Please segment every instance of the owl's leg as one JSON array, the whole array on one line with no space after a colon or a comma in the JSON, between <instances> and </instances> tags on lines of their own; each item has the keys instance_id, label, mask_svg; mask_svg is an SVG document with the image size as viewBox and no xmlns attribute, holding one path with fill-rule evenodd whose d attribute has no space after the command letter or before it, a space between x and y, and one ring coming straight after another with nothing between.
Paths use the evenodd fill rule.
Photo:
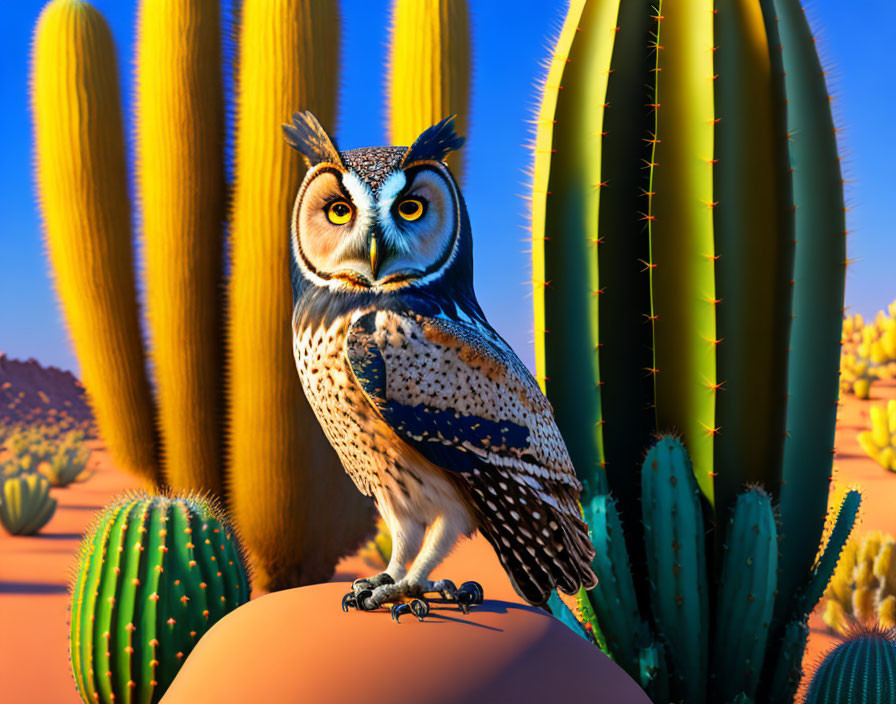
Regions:
<instances>
[{"instance_id":1,"label":"owl's leg","mask_svg":"<svg viewBox=\"0 0 896 704\"><path fill-rule=\"evenodd\" d=\"M419 552L425 533L425 525L417 519L395 511L392 506L383 502L377 504L392 539L392 550L389 563L385 571L372 577L355 580L352 586L355 595L359 595L366 590L372 590L381 586L394 584L404 578L407 572L407 563Z\"/></svg>"}]
</instances>

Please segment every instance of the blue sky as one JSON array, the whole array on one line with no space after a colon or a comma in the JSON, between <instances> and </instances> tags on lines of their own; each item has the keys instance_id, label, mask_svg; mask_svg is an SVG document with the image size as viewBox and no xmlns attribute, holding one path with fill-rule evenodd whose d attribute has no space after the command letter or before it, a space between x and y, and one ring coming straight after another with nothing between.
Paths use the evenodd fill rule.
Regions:
<instances>
[{"instance_id":1,"label":"blue sky","mask_svg":"<svg viewBox=\"0 0 896 704\"><path fill-rule=\"evenodd\" d=\"M487 316L529 365L533 361L525 191L531 113L536 104L535 85L566 4L558 0L470 0L474 49L474 72L471 124L468 135L465 191L474 230L477 292ZM855 259L847 275L847 303L851 311L872 314L896 296L896 247L890 210L894 201L896 145L892 135L896 103L891 63L889 9L882 0L864 0L861 12L842 0L816 0L807 7L829 75L842 139L848 200L849 256ZM32 176L31 132L27 90L29 53L34 22L44 2L38 0L6 3L0 48L0 347L15 358L35 357L43 363L74 370L78 369L58 310L44 255ZM343 0L343 69L338 139L342 148L386 143L384 92L388 2L384 0ZM131 81L136 0L93 0L109 22L117 42L124 106L132 105Z\"/></svg>"}]
</instances>

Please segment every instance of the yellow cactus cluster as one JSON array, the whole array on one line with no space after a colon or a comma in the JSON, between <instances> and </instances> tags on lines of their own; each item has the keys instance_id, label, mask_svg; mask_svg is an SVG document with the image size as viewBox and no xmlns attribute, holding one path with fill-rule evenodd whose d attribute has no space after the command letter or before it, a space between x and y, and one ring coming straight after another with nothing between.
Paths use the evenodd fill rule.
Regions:
<instances>
[{"instance_id":1,"label":"yellow cactus cluster","mask_svg":"<svg viewBox=\"0 0 896 704\"><path fill-rule=\"evenodd\" d=\"M383 571L387 566L391 557L392 547L392 541L391 536L385 523L381 518L377 518L377 534L367 543L366 543L358 553L365 563L373 569Z\"/></svg>"},{"instance_id":2,"label":"yellow cactus cluster","mask_svg":"<svg viewBox=\"0 0 896 704\"><path fill-rule=\"evenodd\" d=\"M880 405L870 408L870 416L871 428L858 433L858 441L865 452L883 467L890 471L896 472L896 400L890 399L886 406Z\"/></svg>"},{"instance_id":3,"label":"yellow cactus cluster","mask_svg":"<svg viewBox=\"0 0 896 704\"><path fill-rule=\"evenodd\" d=\"M860 314L844 318L843 326L840 385L842 393L852 393L863 400L869 398L871 385L875 380L896 377L896 300L888 306L887 311L880 311L870 323L866 324Z\"/></svg>"},{"instance_id":4,"label":"yellow cactus cluster","mask_svg":"<svg viewBox=\"0 0 896 704\"><path fill-rule=\"evenodd\" d=\"M347 478L305 399L292 361L288 226L292 203L304 170L299 156L284 141L281 128L297 110L310 110L331 130L336 121L340 20L338 0L244 0L236 14L233 95L234 182L227 184L224 155L227 135L220 34L220 3L216 0L140 0L136 74L136 170L148 329L146 352L141 337L132 251L124 132L114 47L106 21L86 0L50 0L37 23L33 64L33 103L38 179L49 254L65 315L100 431L119 465L161 487L211 491L227 502L252 553L257 586L270 590L327 580L340 556L356 549L371 527L370 505ZM390 96L393 138L407 145L424 129L455 112L462 130L469 96L470 53L467 0L395 0Z\"/></svg>"},{"instance_id":5,"label":"yellow cactus cluster","mask_svg":"<svg viewBox=\"0 0 896 704\"><path fill-rule=\"evenodd\" d=\"M45 475L53 487L66 486L75 481L83 481L87 478L85 474L90 452L84 441L86 435L81 431L71 431L56 435L45 434L43 428L39 426L17 428L8 433L3 444L0 465L0 479L36 472Z\"/></svg>"},{"instance_id":6,"label":"yellow cactus cluster","mask_svg":"<svg viewBox=\"0 0 896 704\"><path fill-rule=\"evenodd\" d=\"M856 622L869 623L877 622L885 628L896 627L896 543L893 536L883 534L879 531L871 531L861 539L851 539L847 544L825 594L826 599L823 617L829 628L845 635Z\"/></svg>"}]
</instances>

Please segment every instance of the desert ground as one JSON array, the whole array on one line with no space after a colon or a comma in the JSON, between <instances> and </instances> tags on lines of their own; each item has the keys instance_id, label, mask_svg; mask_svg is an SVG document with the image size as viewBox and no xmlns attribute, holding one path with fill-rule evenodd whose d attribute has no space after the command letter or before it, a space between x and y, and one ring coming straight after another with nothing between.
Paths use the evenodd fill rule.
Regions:
<instances>
[{"instance_id":1,"label":"desert ground","mask_svg":"<svg viewBox=\"0 0 896 704\"><path fill-rule=\"evenodd\" d=\"M0 678L3 701L37 704L74 704L79 701L72 681L67 658L67 612L69 575L80 539L95 512L113 496L125 490L139 487L139 482L115 468L101 441L93 441L89 467L95 470L87 481L52 491L59 504L55 515L36 537L12 537L0 530ZM857 535L874 528L896 535L896 475L887 472L862 452L855 435L867 425L869 406L896 397L896 381L875 383L870 401L860 401L849 395L841 404L838 421L835 481L843 485L858 485L863 491L863 505ZM439 572L455 580L475 579L483 584L487 598L519 603L485 540L477 537L460 545ZM838 641L827 632L818 608L810 620L811 635L803 666L808 670L826 650ZM357 557L345 558L338 567L332 581L349 581L372 570ZM406 617L407 628L417 628L417 621ZM338 602L320 606L339 610Z\"/></svg>"}]
</instances>

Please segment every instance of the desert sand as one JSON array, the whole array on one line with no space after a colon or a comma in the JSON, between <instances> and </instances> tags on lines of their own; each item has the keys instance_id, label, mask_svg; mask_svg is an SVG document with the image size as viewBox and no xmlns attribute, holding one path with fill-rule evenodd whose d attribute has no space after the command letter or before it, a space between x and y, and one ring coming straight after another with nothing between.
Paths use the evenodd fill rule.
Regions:
<instances>
[{"instance_id":1,"label":"desert sand","mask_svg":"<svg viewBox=\"0 0 896 704\"><path fill-rule=\"evenodd\" d=\"M94 512L119 492L141 486L137 480L117 470L100 442L94 442L90 464L96 471L87 482L52 491L59 504L56 514L37 536L12 538L0 529L0 678L3 701L37 704L76 704L79 700L68 668L67 651L68 577L79 541ZM491 662L482 663L479 673L499 673L500 657L526 670L527 657L544 645L544 638L562 638L554 626L544 626L546 618L523 607L504 576L489 546L480 538L462 543L434 576L445 576L459 583L472 578L484 584L486 599L499 603L470 616L452 614L421 625L407 616L395 627L387 612L372 614L341 613L337 598L347 584L310 588L306 594L316 599L320 594L320 611L331 610L333 618L362 633L369 625L394 627L404 643L411 643L428 629L458 630L458 639L479 626L498 627L513 619L518 648L497 651ZM867 425L870 406L896 396L896 382L875 383L870 402L846 397L841 405L837 434L836 480L843 485L859 485L863 490L863 506L857 535L874 528L896 535L896 478L863 454L854 436ZM807 667L838 640L827 633L818 608L810 621L811 635L804 663ZM356 678L367 646L357 641L346 641L344 678ZM373 571L357 557L341 561L333 580L345 583ZM276 594L253 603L252 608L267 613L280 607L283 596ZM454 686L465 677L456 667L446 668L446 687ZM564 640L577 652L578 636L563 633ZM391 682L402 682L401 665ZM303 624L293 624L298 638L303 631ZM491 685L502 686L500 675ZM455 624L453 618L470 622Z\"/></svg>"}]
</instances>

